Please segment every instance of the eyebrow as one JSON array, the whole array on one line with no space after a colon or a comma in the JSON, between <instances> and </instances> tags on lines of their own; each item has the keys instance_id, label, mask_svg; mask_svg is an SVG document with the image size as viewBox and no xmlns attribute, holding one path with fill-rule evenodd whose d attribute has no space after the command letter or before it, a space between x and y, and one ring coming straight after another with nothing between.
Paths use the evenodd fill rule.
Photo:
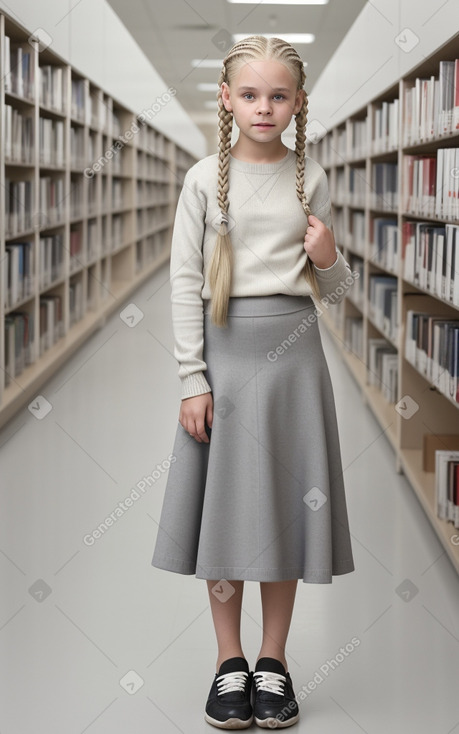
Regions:
<instances>
[{"instance_id":1,"label":"eyebrow","mask_svg":"<svg viewBox=\"0 0 459 734\"><path fill-rule=\"evenodd\" d=\"M240 92L244 90L251 91L257 91L257 87L245 86L241 86L243 87L239 87L237 91ZM280 91L289 92L290 90L289 88L281 87L276 87L278 88L273 88L272 92Z\"/></svg>"}]
</instances>

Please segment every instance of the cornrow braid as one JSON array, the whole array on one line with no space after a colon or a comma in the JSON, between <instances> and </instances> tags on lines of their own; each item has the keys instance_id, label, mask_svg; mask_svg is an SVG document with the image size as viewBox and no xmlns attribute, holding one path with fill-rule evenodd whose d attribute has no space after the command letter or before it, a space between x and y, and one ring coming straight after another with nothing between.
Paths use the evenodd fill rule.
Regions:
<instances>
[{"instance_id":1,"label":"cornrow braid","mask_svg":"<svg viewBox=\"0 0 459 734\"><path fill-rule=\"evenodd\" d=\"M294 48L287 42L278 38L268 38L258 35L253 35L238 42L230 49L223 62L218 84L217 100L218 106L218 173L217 198L222 218L209 268L209 280L212 296L211 319L215 325L222 327L227 325L227 317L231 286L233 262L233 248L228 231L229 187L229 173L231 138L233 119L233 113L227 111L223 103L221 88L223 82L229 83L229 78L236 74L239 67L250 61L272 59L284 63L298 80L297 90L303 89L306 77L302 60ZM308 101L306 93L300 112L295 115L296 128L295 152L297 157L296 180L296 192L307 217L312 213L304 188L305 149ZM312 261L307 257L303 273L311 288L313 295L320 301L320 293Z\"/></svg>"},{"instance_id":2,"label":"cornrow braid","mask_svg":"<svg viewBox=\"0 0 459 734\"><path fill-rule=\"evenodd\" d=\"M215 247L212 255L209 272L209 282L212 294L211 317L214 323L219 326L225 326L227 322L227 314L231 287L233 260L233 249L229 234L227 230L229 201L228 202L229 179L229 153L231 145L231 135L233 120L233 114L227 111L223 104L221 92L221 85L226 79L226 65L224 61L219 79L218 106L219 127L218 132L218 177L217 196L220 209L222 213L222 219Z\"/></svg>"},{"instance_id":3,"label":"cornrow braid","mask_svg":"<svg viewBox=\"0 0 459 734\"><path fill-rule=\"evenodd\" d=\"M306 93L303 104L295 119L296 127L295 152L297 156L296 177L296 191L299 199L307 216L312 214L306 194L304 184L306 131L308 107L308 98ZM313 263L307 256L303 274L310 286L314 297L320 301L320 291L314 268ZM306 78L303 64L300 58L300 77L299 88L303 88Z\"/></svg>"}]
</instances>

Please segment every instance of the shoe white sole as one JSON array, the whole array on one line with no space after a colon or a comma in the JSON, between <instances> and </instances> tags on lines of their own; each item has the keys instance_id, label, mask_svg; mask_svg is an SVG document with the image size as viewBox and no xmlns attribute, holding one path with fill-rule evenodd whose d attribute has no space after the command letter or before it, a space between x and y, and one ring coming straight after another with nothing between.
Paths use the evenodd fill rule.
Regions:
<instances>
[{"instance_id":1,"label":"shoe white sole","mask_svg":"<svg viewBox=\"0 0 459 734\"><path fill-rule=\"evenodd\" d=\"M299 719L299 714L285 721L280 720L275 717L269 717L263 720L255 717L255 721L258 726L262 728L276 729L277 728L285 728L290 726L296 723Z\"/></svg>"},{"instance_id":2,"label":"shoe white sole","mask_svg":"<svg viewBox=\"0 0 459 734\"><path fill-rule=\"evenodd\" d=\"M231 718L224 722L217 720L205 713L205 720L209 723L219 728L225 729L238 730L247 728L251 726L253 719L253 715L249 719L245 721L237 718Z\"/></svg>"}]
</instances>

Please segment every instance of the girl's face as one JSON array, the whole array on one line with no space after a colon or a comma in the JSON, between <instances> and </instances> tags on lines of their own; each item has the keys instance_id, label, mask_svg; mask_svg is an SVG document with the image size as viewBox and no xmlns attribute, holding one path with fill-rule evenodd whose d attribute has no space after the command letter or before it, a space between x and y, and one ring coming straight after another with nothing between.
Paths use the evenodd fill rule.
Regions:
<instances>
[{"instance_id":1,"label":"girl's face","mask_svg":"<svg viewBox=\"0 0 459 734\"><path fill-rule=\"evenodd\" d=\"M299 112L303 103L305 93L303 89L297 91L295 80L285 65L277 61L252 61L244 64L230 86L224 81L221 86L222 100L227 111L232 111L237 125L241 132L255 142L266 142L271 141L280 135L288 126L293 116ZM262 121L270 124L261 126Z\"/></svg>"}]
</instances>

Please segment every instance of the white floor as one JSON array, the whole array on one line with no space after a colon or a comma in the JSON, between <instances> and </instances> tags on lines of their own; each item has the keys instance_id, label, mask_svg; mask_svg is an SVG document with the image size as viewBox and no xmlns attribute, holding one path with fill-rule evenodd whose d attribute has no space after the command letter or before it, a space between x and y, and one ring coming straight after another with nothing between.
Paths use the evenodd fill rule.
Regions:
<instances>
[{"instance_id":1,"label":"white floor","mask_svg":"<svg viewBox=\"0 0 459 734\"><path fill-rule=\"evenodd\" d=\"M152 568L151 561L166 479L165 473L119 514L117 521L89 546L88 537L138 484L170 455L178 417L180 390L173 350L167 264L143 287L130 298L42 390L32 412L25 408L0 433L0 563L1 585L0 628L0 734L167 734L218 731L204 721L203 710L214 674L217 651L205 581ZM367 408L322 323L322 339L334 385L356 571L325 585L299 583L287 651L291 676L300 702L300 721L291 731L324 734L448 734L459 732L458 670L459 636L459 580L407 481L394 470L394 455L383 432ZM246 582L242 616L243 648L252 670L261 638L261 609L258 583ZM131 301L145 316L134 326L128 326L119 314Z\"/></svg>"}]
</instances>

